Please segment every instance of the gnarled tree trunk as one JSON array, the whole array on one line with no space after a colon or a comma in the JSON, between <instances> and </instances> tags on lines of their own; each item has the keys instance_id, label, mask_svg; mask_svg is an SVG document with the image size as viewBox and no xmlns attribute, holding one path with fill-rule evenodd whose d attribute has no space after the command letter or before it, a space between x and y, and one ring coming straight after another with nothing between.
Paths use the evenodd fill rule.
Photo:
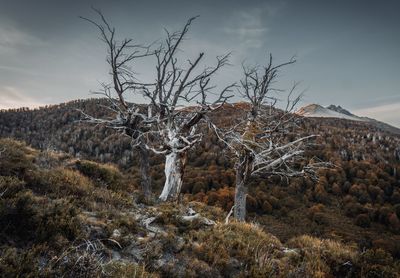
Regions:
<instances>
[{"instance_id":1,"label":"gnarled tree trunk","mask_svg":"<svg viewBox=\"0 0 400 278\"><path fill-rule=\"evenodd\" d=\"M242 167L238 166L237 168L236 166L236 185L235 189L234 210L234 215L235 219L241 221L245 221L246 213L246 200L248 189L246 185L245 184L243 177L243 171Z\"/></svg>"},{"instance_id":2,"label":"gnarled tree trunk","mask_svg":"<svg viewBox=\"0 0 400 278\"><path fill-rule=\"evenodd\" d=\"M236 185L235 189L234 210L234 216L236 220L241 221L245 221L246 213L246 200L248 191L248 187L246 185L248 177L250 170L252 159L246 152L238 161L235 166L236 174Z\"/></svg>"},{"instance_id":3,"label":"gnarled tree trunk","mask_svg":"<svg viewBox=\"0 0 400 278\"><path fill-rule=\"evenodd\" d=\"M152 197L151 178L150 173L149 152L145 147L145 146L141 144L141 145L138 146L139 156L140 169L141 179L141 184L142 192L146 200L150 200Z\"/></svg>"},{"instance_id":4,"label":"gnarled tree trunk","mask_svg":"<svg viewBox=\"0 0 400 278\"><path fill-rule=\"evenodd\" d=\"M185 168L187 156L187 151L183 152L172 152L166 155L165 168L165 176L166 178L163 190L159 198L160 200L165 201L177 201L180 194L183 181L184 170Z\"/></svg>"}]
</instances>

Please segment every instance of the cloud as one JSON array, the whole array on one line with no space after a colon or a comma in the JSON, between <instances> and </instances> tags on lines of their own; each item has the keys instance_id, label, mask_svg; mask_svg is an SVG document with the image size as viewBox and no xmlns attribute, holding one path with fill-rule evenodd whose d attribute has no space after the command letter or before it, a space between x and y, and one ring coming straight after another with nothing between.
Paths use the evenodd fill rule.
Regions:
<instances>
[{"instance_id":1,"label":"cloud","mask_svg":"<svg viewBox=\"0 0 400 278\"><path fill-rule=\"evenodd\" d=\"M354 110L354 114L362 116L366 116L394 125L398 127L400 127L400 101L395 103L379 105L367 108L360 109Z\"/></svg>"},{"instance_id":2,"label":"cloud","mask_svg":"<svg viewBox=\"0 0 400 278\"><path fill-rule=\"evenodd\" d=\"M243 11L234 13L229 23L222 30L229 35L235 35L241 43L249 47L254 48L260 48L263 44L264 39L269 29L264 25L263 20L263 11L259 9L255 10Z\"/></svg>"},{"instance_id":3,"label":"cloud","mask_svg":"<svg viewBox=\"0 0 400 278\"><path fill-rule=\"evenodd\" d=\"M26 46L39 46L44 44L42 41L34 36L16 28L14 26L6 24L0 24L0 53L5 53L7 54L11 52L15 52L17 47Z\"/></svg>"},{"instance_id":4,"label":"cloud","mask_svg":"<svg viewBox=\"0 0 400 278\"><path fill-rule=\"evenodd\" d=\"M6 109L24 107L30 107L30 108L42 106L43 104L27 96L19 90L17 88L8 86L5 86L0 88L0 109Z\"/></svg>"}]
</instances>

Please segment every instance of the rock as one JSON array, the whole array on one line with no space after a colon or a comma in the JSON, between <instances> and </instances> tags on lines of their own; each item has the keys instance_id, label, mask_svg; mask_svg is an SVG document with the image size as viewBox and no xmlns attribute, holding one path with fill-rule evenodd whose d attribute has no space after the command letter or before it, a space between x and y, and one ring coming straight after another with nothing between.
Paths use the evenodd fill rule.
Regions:
<instances>
[{"instance_id":1,"label":"rock","mask_svg":"<svg viewBox=\"0 0 400 278\"><path fill-rule=\"evenodd\" d=\"M142 261L143 259L143 255L142 257L143 251L143 250L139 248L139 247L134 244L132 244L126 248L125 252L132 256L137 262Z\"/></svg>"},{"instance_id":2,"label":"rock","mask_svg":"<svg viewBox=\"0 0 400 278\"><path fill-rule=\"evenodd\" d=\"M111 237L115 239L117 239L121 237L121 232L117 229L116 228L113 232Z\"/></svg>"},{"instance_id":3,"label":"rock","mask_svg":"<svg viewBox=\"0 0 400 278\"><path fill-rule=\"evenodd\" d=\"M286 247L285 246L282 250L283 253L288 254L296 254L297 256L298 252L298 249L291 249Z\"/></svg>"},{"instance_id":4,"label":"rock","mask_svg":"<svg viewBox=\"0 0 400 278\"><path fill-rule=\"evenodd\" d=\"M177 237L176 240L174 247L174 251L177 252L179 252L184 248L185 244L185 240L181 237Z\"/></svg>"},{"instance_id":5,"label":"rock","mask_svg":"<svg viewBox=\"0 0 400 278\"><path fill-rule=\"evenodd\" d=\"M201 216L201 215L197 213L197 214L194 215L184 216L181 217L181 220L185 222L191 222L197 219L198 220L203 224L206 225L211 226L209 225L214 225L216 224L215 221L209 219Z\"/></svg>"},{"instance_id":6,"label":"rock","mask_svg":"<svg viewBox=\"0 0 400 278\"><path fill-rule=\"evenodd\" d=\"M187 215L192 216L196 214L196 212L190 207L189 206L187 213Z\"/></svg>"},{"instance_id":7,"label":"rock","mask_svg":"<svg viewBox=\"0 0 400 278\"><path fill-rule=\"evenodd\" d=\"M111 256L112 256L112 260L119 260L121 259L121 255L118 251L114 251L113 249Z\"/></svg>"},{"instance_id":8,"label":"rock","mask_svg":"<svg viewBox=\"0 0 400 278\"><path fill-rule=\"evenodd\" d=\"M150 226L150 224L158 217L150 217L143 220L142 219L142 224L146 229L155 234L164 233L165 233L163 229L159 227L154 226Z\"/></svg>"}]
</instances>

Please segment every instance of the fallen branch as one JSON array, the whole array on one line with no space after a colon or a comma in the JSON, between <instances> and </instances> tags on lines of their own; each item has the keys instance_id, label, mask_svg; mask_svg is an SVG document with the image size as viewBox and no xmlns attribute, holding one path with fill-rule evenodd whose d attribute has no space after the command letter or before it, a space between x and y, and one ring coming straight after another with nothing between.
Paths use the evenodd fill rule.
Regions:
<instances>
[{"instance_id":1,"label":"fallen branch","mask_svg":"<svg viewBox=\"0 0 400 278\"><path fill-rule=\"evenodd\" d=\"M234 207L236 206L233 205L230 210L225 219L225 224L229 224L229 219L233 212L234 212Z\"/></svg>"}]
</instances>

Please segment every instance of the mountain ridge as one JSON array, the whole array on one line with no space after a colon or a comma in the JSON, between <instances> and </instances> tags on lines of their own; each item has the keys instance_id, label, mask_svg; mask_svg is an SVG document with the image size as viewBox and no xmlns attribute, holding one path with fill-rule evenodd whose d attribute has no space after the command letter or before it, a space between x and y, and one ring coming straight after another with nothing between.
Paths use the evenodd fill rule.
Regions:
<instances>
[{"instance_id":1,"label":"mountain ridge","mask_svg":"<svg viewBox=\"0 0 400 278\"><path fill-rule=\"evenodd\" d=\"M332 104L326 107L318 104L309 104L302 107L296 111L296 114L304 117L317 118L337 118L355 121L359 121L368 123L373 125L377 127L382 130L390 132L396 134L400 134L400 129L384 122L379 121L375 119L367 117L361 117L356 115L345 109L339 105L334 105Z\"/></svg>"}]
</instances>

